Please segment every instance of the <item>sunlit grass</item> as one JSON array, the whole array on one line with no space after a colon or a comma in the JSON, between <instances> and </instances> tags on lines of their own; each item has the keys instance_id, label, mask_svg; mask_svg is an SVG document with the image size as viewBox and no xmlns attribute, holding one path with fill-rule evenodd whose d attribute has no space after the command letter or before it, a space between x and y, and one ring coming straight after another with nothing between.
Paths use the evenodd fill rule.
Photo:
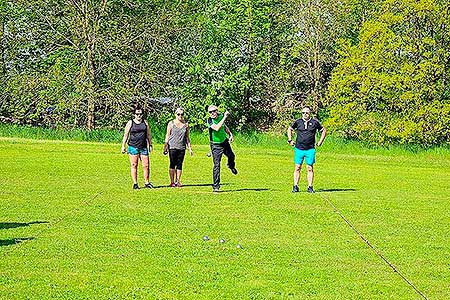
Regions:
<instances>
[{"instance_id":1,"label":"sunlit grass","mask_svg":"<svg viewBox=\"0 0 450 300\"><path fill-rule=\"evenodd\" d=\"M32 140L1 138L0 143L0 299L7 299L243 299L420 299L416 292L408 285L355 234L327 203L327 198L353 223L355 227L430 299L446 299L450 297L449 234L450 156L445 153L433 154L408 152L381 154L377 150L335 147L332 139L317 152L315 195L307 194L304 173L301 178L301 193L292 194L292 149L287 146L264 147L235 142L239 175L233 176L223 164L221 193L211 193L212 161L205 155L209 150L207 145L194 144L194 157L186 157L184 172L184 188L168 189L167 157L162 155L162 146L157 144L151 158L151 180L158 189L131 191L128 158L120 153L120 144ZM210 237L209 241L202 240L205 235Z\"/></svg>"}]
</instances>

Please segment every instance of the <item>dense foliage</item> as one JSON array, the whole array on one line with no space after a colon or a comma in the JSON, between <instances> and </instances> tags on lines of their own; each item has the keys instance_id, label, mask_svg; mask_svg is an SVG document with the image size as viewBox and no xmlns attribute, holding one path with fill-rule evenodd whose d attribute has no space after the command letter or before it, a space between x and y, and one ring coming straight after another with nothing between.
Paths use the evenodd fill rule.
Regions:
<instances>
[{"instance_id":1,"label":"dense foliage","mask_svg":"<svg viewBox=\"0 0 450 300\"><path fill-rule=\"evenodd\" d=\"M328 124L346 136L383 144L392 142L403 143L421 143L425 145L441 144L450 141L450 89L449 85L450 57L450 18L448 2L437 3L430 1L401 0L403 1L386 1L378 19L365 22L361 30L358 45L342 47L342 60L335 70L329 86L328 101L329 117Z\"/></svg>"},{"instance_id":2,"label":"dense foliage","mask_svg":"<svg viewBox=\"0 0 450 300\"><path fill-rule=\"evenodd\" d=\"M303 104L309 104L333 131L341 132L344 136L383 143L398 142L406 143L439 144L448 141L449 92L446 83L449 76L449 6L446 1L430 0L415 1L295 0L142 1L88 0L18 0L12 1L0 0L0 49L1 53L0 118L4 121L50 127L121 128L130 116L131 107L137 102L143 105L153 123L163 125L170 117L175 106L186 108L191 125L199 129L204 127L205 106L213 102L232 111L231 125L237 130L284 130ZM428 123L423 117L429 113Z\"/></svg>"}]
</instances>

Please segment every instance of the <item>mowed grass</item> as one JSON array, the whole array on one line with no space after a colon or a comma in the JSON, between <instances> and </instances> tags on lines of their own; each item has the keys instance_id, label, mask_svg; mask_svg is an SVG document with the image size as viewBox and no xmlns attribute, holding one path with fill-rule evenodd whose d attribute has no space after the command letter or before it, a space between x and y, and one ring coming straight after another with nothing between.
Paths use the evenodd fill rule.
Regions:
<instances>
[{"instance_id":1,"label":"mowed grass","mask_svg":"<svg viewBox=\"0 0 450 300\"><path fill-rule=\"evenodd\" d=\"M307 194L304 172L301 178L301 193L292 194L292 149L235 146L239 174L234 176L222 165L222 193L211 193L212 162L206 145L194 145L195 156L185 158L183 188L168 188L168 158L162 155L162 146L157 144L151 158L151 180L158 188L131 191L128 157L119 153L121 145L113 144L28 140L2 137L0 147L0 299L423 299L420 295L383 261L344 221L332 208L329 201L405 276L430 299L450 299L450 198L450 156L426 152L396 155L338 151L326 147L318 150L315 186L317 194ZM202 236L209 236L210 241L204 241ZM138 170L142 186L142 171Z\"/></svg>"}]
</instances>

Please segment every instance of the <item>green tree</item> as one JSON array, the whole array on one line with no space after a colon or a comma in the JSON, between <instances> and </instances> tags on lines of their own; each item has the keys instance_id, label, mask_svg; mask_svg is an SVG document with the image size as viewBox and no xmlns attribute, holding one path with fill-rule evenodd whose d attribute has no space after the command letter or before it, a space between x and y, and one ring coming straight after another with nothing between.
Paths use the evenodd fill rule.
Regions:
<instances>
[{"instance_id":1,"label":"green tree","mask_svg":"<svg viewBox=\"0 0 450 300\"><path fill-rule=\"evenodd\" d=\"M284 86L284 92L278 96L275 107L280 123L284 130L286 120L290 120L303 105L309 105L313 110L322 114L324 106L323 102L332 70L337 64L337 46L341 40L348 40L353 43L357 43L357 33L363 20L372 16L379 6L378 1L366 1L344 0L340 1L318 0L308 0L292 1L288 0L283 3L283 10L285 18L283 19L282 44L280 50L281 56L280 61L281 69L279 73L279 85Z\"/></svg>"},{"instance_id":2,"label":"green tree","mask_svg":"<svg viewBox=\"0 0 450 300\"><path fill-rule=\"evenodd\" d=\"M378 19L364 22L357 45L343 44L340 51L342 56L339 66L334 70L329 86L327 102L330 118L326 124L346 137L364 140L379 144L395 143L420 143L424 145L434 145L449 142L450 107L448 81L450 54L449 32L450 20L448 2L425 1L386 1Z\"/></svg>"},{"instance_id":3,"label":"green tree","mask_svg":"<svg viewBox=\"0 0 450 300\"><path fill-rule=\"evenodd\" d=\"M187 39L185 43L189 45L190 54L181 56L178 68L185 79L176 85L176 91L180 98L179 103L193 113L194 125L203 126L205 114L205 106L213 102L221 105L232 111L232 122L239 128L250 124L254 126L262 124L272 115L271 103L276 97L277 90L274 81L278 64L277 58L279 46L278 35L280 27L277 22L278 14L281 8L280 1L237 1L223 0L214 2L205 2L186 15L185 19L192 30L186 32Z\"/></svg>"},{"instance_id":4,"label":"green tree","mask_svg":"<svg viewBox=\"0 0 450 300\"><path fill-rule=\"evenodd\" d=\"M6 20L5 21L6 13L6 2L2 0L1 2L0 0L0 56L1 54L0 63L0 70L2 78L2 82L6 73L5 64L5 56L4 54L5 50L4 43L4 39Z\"/></svg>"},{"instance_id":5,"label":"green tree","mask_svg":"<svg viewBox=\"0 0 450 300\"><path fill-rule=\"evenodd\" d=\"M177 32L177 20L172 19L177 7L163 3L103 1L34 1L30 2L19 0L13 3L8 1L11 12L8 24L11 28L7 43L7 59L11 66L7 72L10 79L6 91L10 92L11 98L5 105L9 110L3 114L12 116L21 123L29 122L33 124L72 126L84 126L88 128L109 126L118 127L128 118L133 103L138 99L150 110L157 109L151 100L153 95L160 95L166 92L169 85L173 85L172 66L177 58L177 53L173 53L172 41ZM48 107L55 107L52 117L41 120Z\"/></svg>"}]
</instances>

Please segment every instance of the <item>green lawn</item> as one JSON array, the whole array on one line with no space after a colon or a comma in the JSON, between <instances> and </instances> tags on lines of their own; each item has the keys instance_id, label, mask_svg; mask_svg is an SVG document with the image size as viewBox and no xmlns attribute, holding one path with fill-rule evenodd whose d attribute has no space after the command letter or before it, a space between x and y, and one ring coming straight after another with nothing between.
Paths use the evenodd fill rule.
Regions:
<instances>
[{"instance_id":1,"label":"green lawn","mask_svg":"<svg viewBox=\"0 0 450 300\"><path fill-rule=\"evenodd\" d=\"M222 163L222 193L211 193L212 161L206 155L209 147L194 145L195 157L185 157L184 188L168 189L168 162L159 145L151 156L151 179L158 189L131 191L128 157L120 154L120 144L83 143L0 138L0 299L312 299L423 299L356 234L334 210L328 200L405 276L430 299L450 299L450 155L423 151L418 154L336 151L329 146L318 150L315 187L318 193L307 195L304 173L301 179L301 193L292 194L292 154L290 149L235 145L239 174L234 177ZM221 238L227 240L223 245L217 241ZM202 240L205 235L210 237L209 241Z\"/></svg>"}]
</instances>

